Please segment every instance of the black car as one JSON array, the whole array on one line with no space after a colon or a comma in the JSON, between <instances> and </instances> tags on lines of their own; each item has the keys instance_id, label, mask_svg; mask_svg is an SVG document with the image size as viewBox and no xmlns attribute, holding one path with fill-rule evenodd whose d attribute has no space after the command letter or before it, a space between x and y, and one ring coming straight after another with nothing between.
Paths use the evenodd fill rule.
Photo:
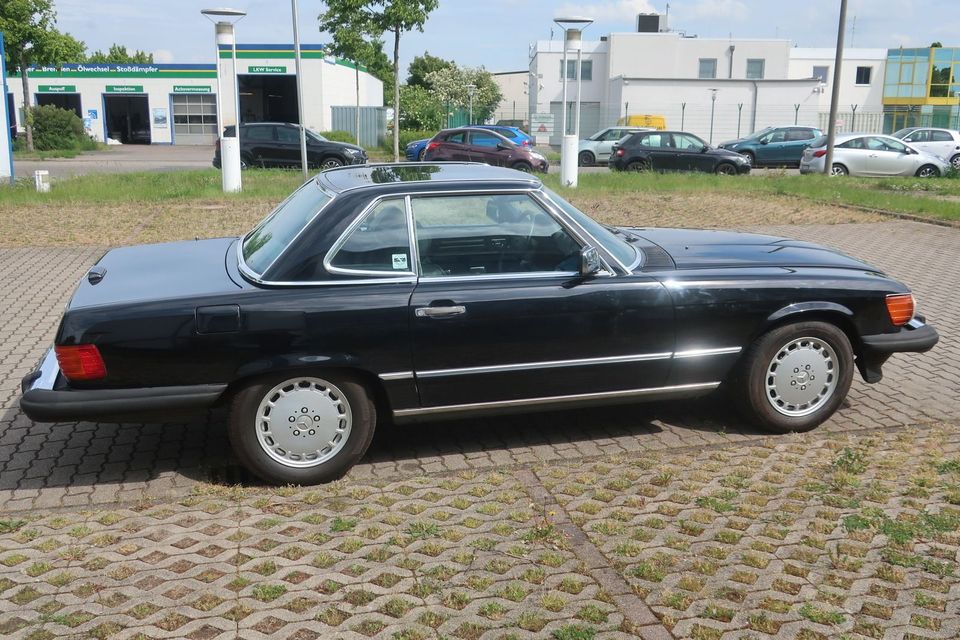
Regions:
<instances>
[{"instance_id":1,"label":"black car","mask_svg":"<svg viewBox=\"0 0 960 640\"><path fill-rule=\"evenodd\" d=\"M52 348L22 384L21 408L33 420L52 421L138 416L138 420L168 419L171 412L229 406L229 436L238 458L259 477L278 483L314 483L339 477L364 455L377 426L418 419L697 396L723 387L751 421L773 432L806 431L828 418L843 403L856 368L868 383L880 381L882 365L893 352L930 350L938 340L937 332L916 315L908 287L861 261L814 244L770 236L717 231L607 227L591 219L527 173L475 164L366 165L325 171L303 185L246 236L119 248L107 252L81 281L63 316Z\"/></svg>"},{"instance_id":2,"label":"black car","mask_svg":"<svg viewBox=\"0 0 960 640\"><path fill-rule=\"evenodd\" d=\"M251 123L240 125L240 140L241 166L245 168L253 166L266 167L301 167L300 125L285 123ZM316 132L306 129L307 153L309 167L327 169L346 165L365 164L368 159L366 151L359 146L328 140ZM220 143L218 139L216 146L212 165L217 168L221 167ZM231 138L234 134L234 126L224 128L224 136Z\"/></svg>"},{"instance_id":3,"label":"black car","mask_svg":"<svg viewBox=\"0 0 960 640\"><path fill-rule=\"evenodd\" d=\"M745 174L750 172L751 166L749 158L733 151L713 147L695 135L684 132L660 131L646 131L633 134L613 147L609 161L609 167L614 170L627 171L697 171L729 175Z\"/></svg>"}]
</instances>

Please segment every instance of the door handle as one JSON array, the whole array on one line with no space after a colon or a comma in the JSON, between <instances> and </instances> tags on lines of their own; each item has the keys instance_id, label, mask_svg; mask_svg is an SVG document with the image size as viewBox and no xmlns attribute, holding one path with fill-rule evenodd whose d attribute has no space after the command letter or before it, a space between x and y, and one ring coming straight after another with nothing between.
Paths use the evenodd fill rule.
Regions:
<instances>
[{"instance_id":1,"label":"door handle","mask_svg":"<svg viewBox=\"0 0 960 640\"><path fill-rule=\"evenodd\" d=\"M423 318L440 318L451 317L466 314L466 307L462 305L455 305L453 306L419 307L415 309L415 316Z\"/></svg>"}]
</instances>

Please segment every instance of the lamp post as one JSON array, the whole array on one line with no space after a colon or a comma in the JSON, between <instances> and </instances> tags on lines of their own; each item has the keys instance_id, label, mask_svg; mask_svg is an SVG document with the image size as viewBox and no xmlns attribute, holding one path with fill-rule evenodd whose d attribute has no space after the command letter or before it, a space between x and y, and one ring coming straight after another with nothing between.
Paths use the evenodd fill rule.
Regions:
<instances>
[{"instance_id":1,"label":"lamp post","mask_svg":"<svg viewBox=\"0 0 960 640\"><path fill-rule=\"evenodd\" d=\"M242 191L241 164L239 136L239 95L237 78L235 24L247 15L245 11L226 8L204 9L200 13L215 23L215 41L217 68L217 81L218 91L217 106L218 134L220 138L220 145L222 188L225 193L234 193ZM230 46L231 52L229 67L220 58L220 45ZM226 130L232 126L232 135L228 135ZM224 91L225 86L229 86L229 91Z\"/></svg>"},{"instance_id":2,"label":"lamp post","mask_svg":"<svg viewBox=\"0 0 960 640\"><path fill-rule=\"evenodd\" d=\"M553 21L564 30L564 39L562 65L562 134L561 159L561 183L568 187L575 188L578 182L578 144L580 128L580 104L582 79L581 75L582 67L582 31L592 23L594 19L580 16L556 17ZM575 72L577 83L577 91L574 114L574 133L569 136L567 122L567 97L568 67L567 53L572 47L577 53L577 62Z\"/></svg>"},{"instance_id":3,"label":"lamp post","mask_svg":"<svg viewBox=\"0 0 960 640\"><path fill-rule=\"evenodd\" d=\"M710 125L709 142L711 145L713 140L714 124L715 106L717 98L718 89L711 88L711 108Z\"/></svg>"},{"instance_id":4,"label":"lamp post","mask_svg":"<svg viewBox=\"0 0 960 640\"><path fill-rule=\"evenodd\" d=\"M473 84L467 84L465 88L466 88L469 98L469 110L468 125L473 125L473 100L475 93L477 89L477 86Z\"/></svg>"},{"instance_id":5,"label":"lamp post","mask_svg":"<svg viewBox=\"0 0 960 640\"><path fill-rule=\"evenodd\" d=\"M296 80L298 100L298 107L300 130L300 151L301 155L302 175L305 183L308 179L308 163L305 127L304 104L301 67L301 55L298 10L298 4L297 0L291 0L295 55L295 62Z\"/></svg>"},{"instance_id":6,"label":"lamp post","mask_svg":"<svg viewBox=\"0 0 960 640\"><path fill-rule=\"evenodd\" d=\"M960 130L960 91L956 91L955 96L957 99L957 122L956 129Z\"/></svg>"}]
</instances>

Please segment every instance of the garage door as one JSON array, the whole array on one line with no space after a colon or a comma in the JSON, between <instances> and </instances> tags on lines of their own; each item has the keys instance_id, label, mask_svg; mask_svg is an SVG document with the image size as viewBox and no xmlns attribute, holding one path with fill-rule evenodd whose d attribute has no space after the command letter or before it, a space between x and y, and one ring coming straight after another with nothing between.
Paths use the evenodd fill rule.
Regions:
<instances>
[{"instance_id":1,"label":"garage door","mask_svg":"<svg viewBox=\"0 0 960 640\"><path fill-rule=\"evenodd\" d=\"M206 94L175 94L171 95L174 130L174 143L180 145L202 145L213 144L218 137L217 127L216 100L216 95L212 93Z\"/></svg>"}]
</instances>

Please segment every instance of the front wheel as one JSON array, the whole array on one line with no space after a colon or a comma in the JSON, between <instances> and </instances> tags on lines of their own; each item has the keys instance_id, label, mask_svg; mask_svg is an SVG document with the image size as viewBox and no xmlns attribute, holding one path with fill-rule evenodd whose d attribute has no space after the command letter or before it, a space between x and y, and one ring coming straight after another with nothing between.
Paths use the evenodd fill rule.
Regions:
<instances>
[{"instance_id":1,"label":"front wheel","mask_svg":"<svg viewBox=\"0 0 960 640\"><path fill-rule=\"evenodd\" d=\"M845 333L835 325L823 322L799 322L775 328L759 338L745 353L735 388L739 406L747 419L767 431L782 433L809 431L828 419L838 408L846 396L852 381L854 364L854 356L850 342Z\"/></svg>"},{"instance_id":2,"label":"front wheel","mask_svg":"<svg viewBox=\"0 0 960 640\"><path fill-rule=\"evenodd\" d=\"M422 148L418 155L418 161L421 162L425 162L426 148Z\"/></svg>"},{"instance_id":3,"label":"front wheel","mask_svg":"<svg viewBox=\"0 0 960 640\"><path fill-rule=\"evenodd\" d=\"M727 163L722 163L717 166L715 170L716 174L721 175L737 175L737 170L735 166L731 164Z\"/></svg>"},{"instance_id":4,"label":"front wheel","mask_svg":"<svg viewBox=\"0 0 960 640\"><path fill-rule=\"evenodd\" d=\"M525 162L517 162L512 165L511 169L527 173L531 173L533 169L531 165Z\"/></svg>"},{"instance_id":5,"label":"front wheel","mask_svg":"<svg viewBox=\"0 0 960 640\"><path fill-rule=\"evenodd\" d=\"M338 158L334 157L328 157L323 160L321 164L321 169L324 170L340 167L344 165L343 161Z\"/></svg>"},{"instance_id":6,"label":"front wheel","mask_svg":"<svg viewBox=\"0 0 960 640\"><path fill-rule=\"evenodd\" d=\"M960 154L955 154L950 160L952 166L955 171L960 171Z\"/></svg>"},{"instance_id":7,"label":"front wheel","mask_svg":"<svg viewBox=\"0 0 960 640\"><path fill-rule=\"evenodd\" d=\"M925 178L940 177L940 172L936 167L932 165L923 165L917 170L916 176L921 178Z\"/></svg>"},{"instance_id":8,"label":"front wheel","mask_svg":"<svg viewBox=\"0 0 960 640\"><path fill-rule=\"evenodd\" d=\"M243 388L233 399L228 428L229 437L235 453L244 467L260 478L270 483L308 485L331 481L342 477L363 455L371 442L376 422L376 410L369 391L359 380L347 375L322 373L298 375L288 374L264 378Z\"/></svg>"}]
</instances>

